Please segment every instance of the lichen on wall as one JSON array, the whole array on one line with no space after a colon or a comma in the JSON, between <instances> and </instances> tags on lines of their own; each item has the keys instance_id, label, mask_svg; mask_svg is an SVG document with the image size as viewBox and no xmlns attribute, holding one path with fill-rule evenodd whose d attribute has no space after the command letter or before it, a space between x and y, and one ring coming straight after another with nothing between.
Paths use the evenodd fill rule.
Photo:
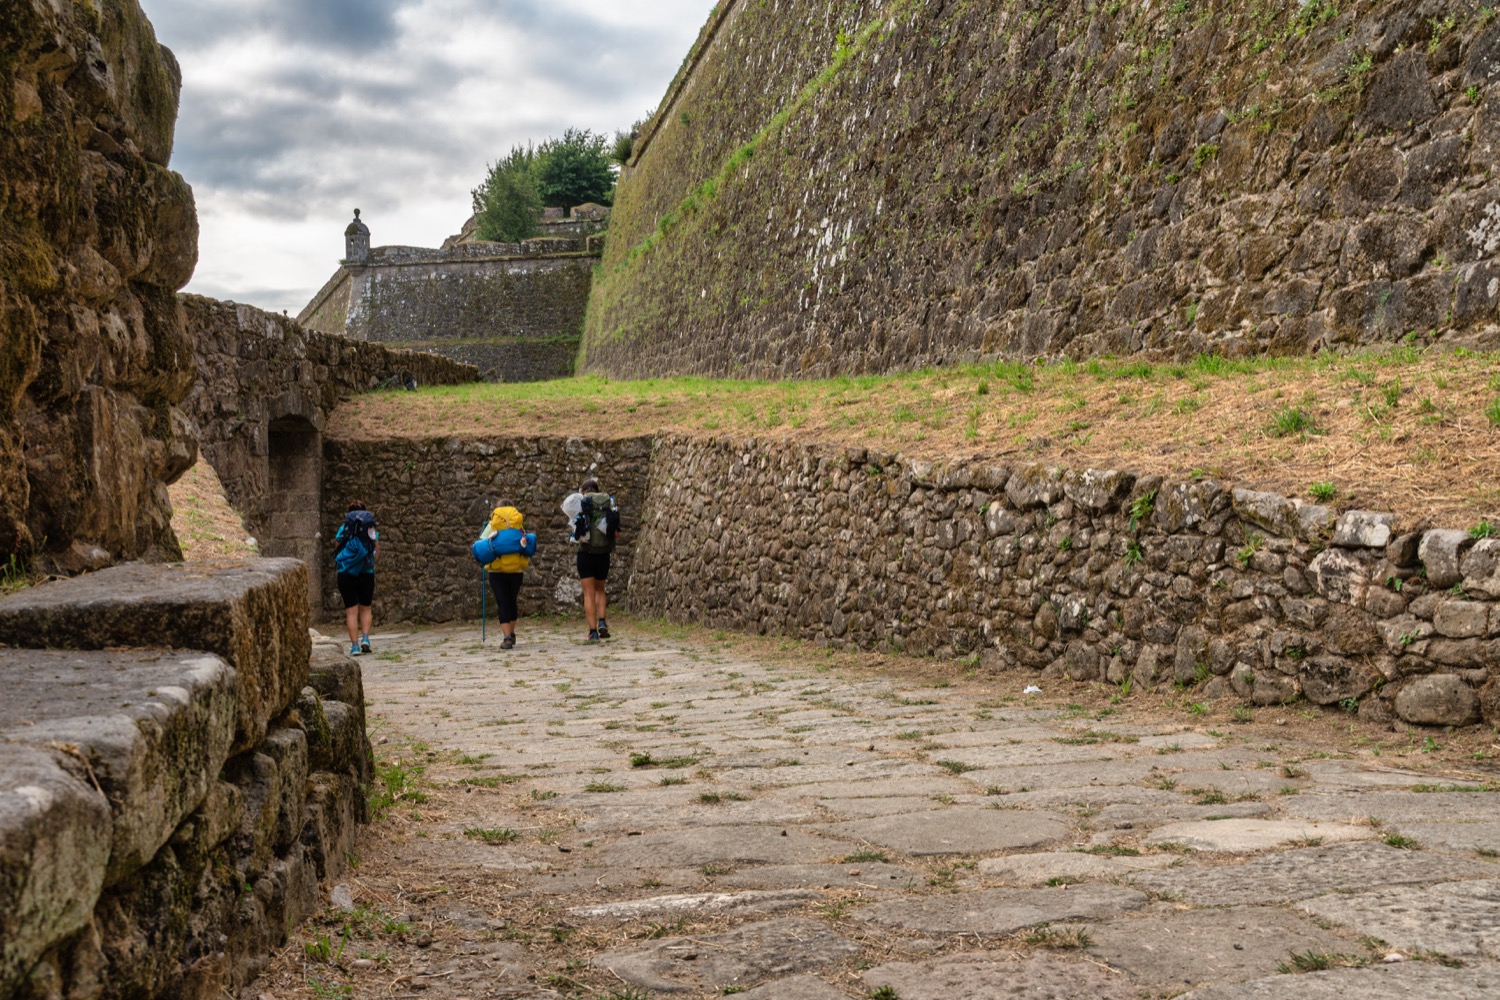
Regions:
<instances>
[{"instance_id":1,"label":"lichen on wall","mask_svg":"<svg viewBox=\"0 0 1500 1000\"><path fill-rule=\"evenodd\" d=\"M1491 7L1406 0L1157 3L930 0L729 0L648 130L618 191L606 257L591 301L585 341L588 370L619 375L681 373L788 375L887 370L996 354L1023 356L1293 352L1401 340L1492 346L1500 341L1496 214L1500 195L1490 176L1500 132L1490 81L1500 57L1500 26Z\"/></svg>"},{"instance_id":2,"label":"lichen on wall","mask_svg":"<svg viewBox=\"0 0 1500 1000\"><path fill-rule=\"evenodd\" d=\"M69 573L131 558L177 558L165 487L193 463L197 445L178 407L193 382L193 355L173 293L189 279L196 261L197 225L191 189L168 168L180 83L179 68L133 0L100 4L7 4L0 48L0 561L16 555Z\"/></svg>"}]
</instances>

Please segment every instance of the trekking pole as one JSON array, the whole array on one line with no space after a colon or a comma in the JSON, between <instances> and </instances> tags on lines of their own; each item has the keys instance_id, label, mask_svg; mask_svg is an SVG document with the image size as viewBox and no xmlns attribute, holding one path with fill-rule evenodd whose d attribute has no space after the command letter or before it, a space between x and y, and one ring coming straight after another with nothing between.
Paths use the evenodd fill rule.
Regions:
<instances>
[{"instance_id":1,"label":"trekking pole","mask_svg":"<svg viewBox=\"0 0 1500 1000\"><path fill-rule=\"evenodd\" d=\"M480 570L481 612L481 643L485 642L486 628L486 605L485 582L485 569L481 565Z\"/></svg>"}]
</instances>

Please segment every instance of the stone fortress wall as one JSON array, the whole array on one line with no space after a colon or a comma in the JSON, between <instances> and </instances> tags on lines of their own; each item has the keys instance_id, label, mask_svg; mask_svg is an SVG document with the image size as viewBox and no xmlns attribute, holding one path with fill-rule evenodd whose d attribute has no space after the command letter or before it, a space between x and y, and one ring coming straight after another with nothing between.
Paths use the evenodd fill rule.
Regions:
<instances>
[{"instance_id":1,"label":"stone fortress wall","mask_svg":"<svg viewBox=\"0 0 1500 1000\"><path fill-rule=\"evenodd\" d=\"M309 604L319 607L326 560L321 559L319 507L323 493L323 435L329 415L339 400L409 374L419 385L441 385L477 381L478 369L436 354L403 350L311 331L291 319L252 307L195 296L181 297L195 353L199 378L182 407L195 426L203 458L213 466L230 500L264 555L298 557L308 565Z\"/></svg>"},{"instance_id":2,"label":"stone fortress wall","mask_svg":"<svg viewBox=\"0 0 1500 1000\"><path fill-rule=\"evenodd\" d=\"M620 377L688 373L766 376L886 371L988 356L1298 352L1406 339L1488 346L1500 343L1499 189L1491 176L1500 130L1492 80L1500 59L1500 25L1484 5L1413 0L1173 4L974 4L952 0L731 0L719 5L657 115L643 132L619 189L585 335L586 370Z\"/></svg>"},{"instance_id":3,"label":"stone fortress wall","mask_svg":"<svg viewBox=\"0 0 1500 1000\"><path fill-rule=\"evenodd\" d=\"M498 381L535 381L572 375L594 268L603 245L600 222L581 220L543 226L549 235L513 244L451 240L441 248L350 246L346 260L297 318L311 330L397 347L435 352L478 367L486 379ZM561 226L569 235L550 235ZM367 229L358 238L368 241Z\"/></svg>"},{"instance_id":4,"label":"stone fortress wall","mask_svg":"<svg viewBox=\"0 0 1500 1000\"><path fill-rule=\"evenodd\" d=\"M478 610L478 572L466 549L496 498L517 502L540 537L538 556L521 599L524 615L575 608L578 596L557 501L587 469L623 500L627 544L612 576L612 593L638 614L857 648L971 659L987 669L1013 669L1018 685L1040 675L1150 687L1180 685L1189 697L1224 697L1267 706L1299 699L1359 712L1362 718L1434 725L1500 724L1500 540L1415 524L1388 513L1346 513L1209 480L1176 482L1115 471L964 465L947 468L868 450L664 436L610 443L561 439L329 442L329 467L346 486L377 498L386 532L380 581L380 613L419 622L472 618Z\"/></svg>"}]
</instances>

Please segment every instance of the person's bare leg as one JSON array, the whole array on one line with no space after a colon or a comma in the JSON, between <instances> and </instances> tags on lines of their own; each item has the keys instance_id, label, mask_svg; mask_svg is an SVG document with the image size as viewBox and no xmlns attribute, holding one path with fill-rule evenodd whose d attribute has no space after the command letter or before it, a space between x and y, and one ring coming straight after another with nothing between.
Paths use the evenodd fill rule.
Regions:
<instances>
[{"instance_id":1,"label":"person's bare leg","mask_svg":"<svg viewBox=\"0 0 1500 1000\"><path fill-rule=\"evenodd\" d=\"M362 636L368 636L372 628L373 614L373 607L368 605L359 607L360 631Z\"/></svg>"},{"instance_id":2,"label":"person's bare leg","mask_svg":"<svg viewBox=\"0 0 1500 1000\"><path fill-rule=\"evenodd\" d=\"M351 645L357 645L359 642L359 618L361 609L357 606L346 608L346 623Z\"/></svg>"},{"instance_id":3,"label":"person's bare leg","mask_svg":"<svg viewBox=\"0 0 1500 1000\"><path fill-rule=\"evenodd\" d=\"M587 631L593 631L597 629L597 580L593 578L585 578L581 581L583 592L584 615Z\"/></svg>"},{"instance_id":4,"label":"person's bare leg","mask_svg":"<svg viewBox=\"0 0 1500 1000\"><path fill-rule=\"evenodd\" d=\"M597 612L597 620L602 621L606 620L606 608L607 604L606 587L606 581L601 579L595 581L597 588L595 599L595 605Z\"/></svg>"}]
</instances>

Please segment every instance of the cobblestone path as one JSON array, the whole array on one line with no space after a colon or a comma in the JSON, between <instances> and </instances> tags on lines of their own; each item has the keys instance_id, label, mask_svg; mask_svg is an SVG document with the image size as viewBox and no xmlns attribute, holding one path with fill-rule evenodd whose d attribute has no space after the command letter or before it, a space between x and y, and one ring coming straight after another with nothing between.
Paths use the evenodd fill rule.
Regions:
<instances>
[{"instance_id":1,"label":"cobblestone path","mask_svg":"<svg viewBox=\"0 0 1500 1000\"><path fill-rule=\"evenodd\" d=\"M1194 997L1203 1000L1500 996L1500 784L1483 759L1468 771L1423 771L1419 754L1400 759L1297 744L1304 717L1287 708L1287 726L1142 722L1124 708L1027 704L1018 677L905 681L754 662L729 643L656 629L637 637L622 619L624 637L586 647L571 628L522 621L520 648L507 654L468 627L377 637L377 653L362 660L378 755L391 802L345 881L351 899L305 930L252 996L690 998L731 995L766 1000Z\"/></svg>"}]
</instances>

